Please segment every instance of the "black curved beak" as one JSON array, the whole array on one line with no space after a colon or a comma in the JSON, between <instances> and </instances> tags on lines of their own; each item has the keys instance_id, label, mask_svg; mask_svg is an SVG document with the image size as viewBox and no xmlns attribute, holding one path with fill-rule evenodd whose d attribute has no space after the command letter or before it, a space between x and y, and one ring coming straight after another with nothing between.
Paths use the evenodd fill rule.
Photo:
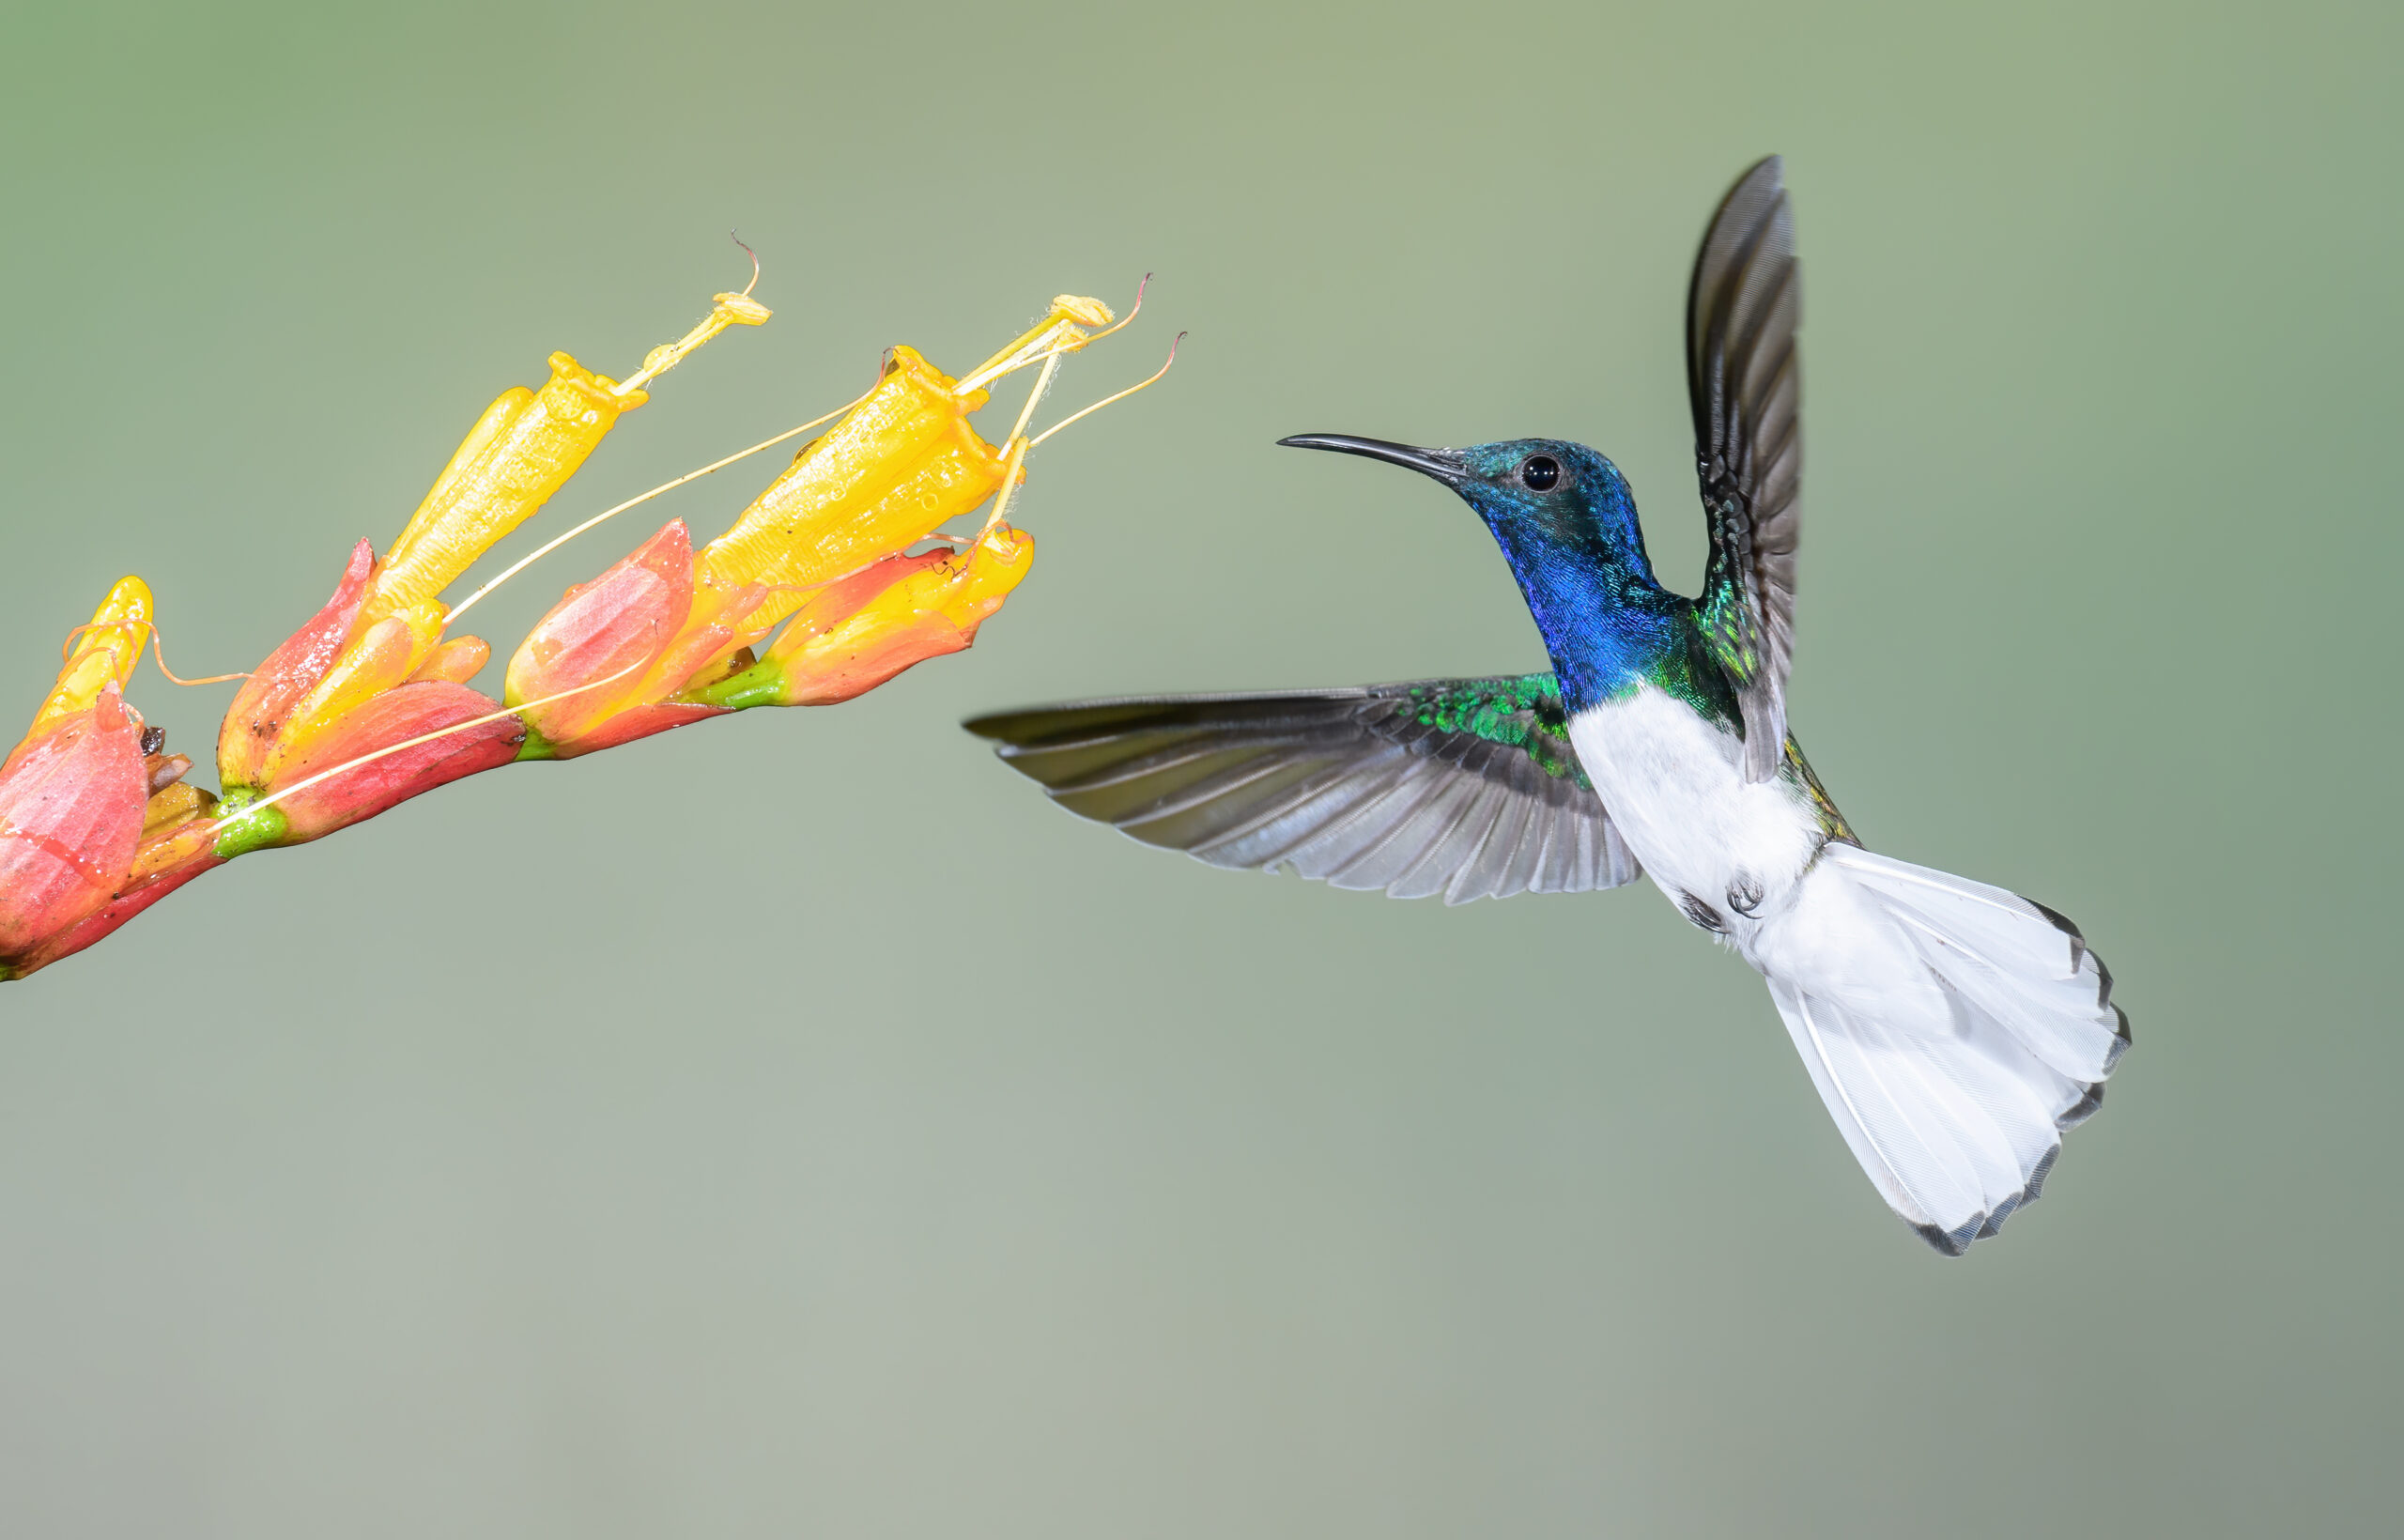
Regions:
<instances>
[{"instance_id":1,"label":"black curved beak","mask_svg":"<svg viewBox=\"0 0 2404 1540\"><path fill-rule=\"evenodd\" d=\"M1413 470L1449 485L1456 486L1468 476L1468 468L1459 455L1449 450L1421 448L1379 439L1335 434L1302 434L1277 439L1279 446L1330 451L1372 458Z\"/></svg>"}]
</instances>

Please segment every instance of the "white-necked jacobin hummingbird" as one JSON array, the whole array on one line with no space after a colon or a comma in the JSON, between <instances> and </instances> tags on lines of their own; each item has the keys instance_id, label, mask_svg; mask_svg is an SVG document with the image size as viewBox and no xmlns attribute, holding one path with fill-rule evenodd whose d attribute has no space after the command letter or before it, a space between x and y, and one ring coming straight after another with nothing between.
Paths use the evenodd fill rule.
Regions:
<instances>
[{"instance_id":1,"label":"white-necked jacobin hummingbird","mask_svg":"<svg viewBox=\"0 0 2404 1540\"><path fill-rule=\"evenodd\" d=\"M1852 1151L1888 1203L1939 1252L1958 1255L2038 1195L2067 1130L2092 1113L2130 1035L2106 970L2064 916L2002 889L1867 852L1785 731L1799 515L1798 277L1781 162L1773 156L1749 169L1722 201L1695 262L1687 305L1688 383L1711 548L1701 598L1668 593L1654 578L1628 484L1606 456L1578 443L1529 439L1445 451L1336 434L1280 440L1409 467L1451 487L1487 522L1518 581L1553 663L1552 672L1294 693L1148 697L1072 703L988 716L965 724L1071 810L1223 867L1294 870L1335 886L1447 900L1610 888L1645 872L1674 906L1760 971L1818 1090Z\"/></svg>"}]
</instances>

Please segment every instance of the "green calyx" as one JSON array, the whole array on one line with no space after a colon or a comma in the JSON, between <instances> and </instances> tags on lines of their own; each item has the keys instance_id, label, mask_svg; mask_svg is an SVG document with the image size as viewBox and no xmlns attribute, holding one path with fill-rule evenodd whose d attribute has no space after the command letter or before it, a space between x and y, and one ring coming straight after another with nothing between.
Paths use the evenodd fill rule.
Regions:
<instances>
[{"instance_id":1,"label":"green calyx","mask_svg":"<svg viewBox=\"0 0 2404 1540\"><path fill-rule=\"evenodd\" d=\"M551 760L558 758L556 747L530 723L524 723L524 737L515 757L516 762Z\"/></svg>"},{"instance_id":2,"label":"green calyx","mask_svg":"<svg viewBox=\"0 0 2404 1540\"><path fill-rule=\"evenodd\" d=\"M706 685L678 693L673 700L737 711L754 707L782 704L786 682L780 663L772 658L760 661L750 667Z\"/></svg>"},{"instance_id":3,"label":"green calyx","mask_svg":"<svg viewBox=\"0 0 2404 1540\"><path fill-rule=\"evenodd\" d=\"M280 843L288 830L288 821L282 809L271 806L250 811L250 805L261 799L256 788L231 787L217 805L218 829L213 847L215 855L224 860Z\"/></svg>"}]
</instances>

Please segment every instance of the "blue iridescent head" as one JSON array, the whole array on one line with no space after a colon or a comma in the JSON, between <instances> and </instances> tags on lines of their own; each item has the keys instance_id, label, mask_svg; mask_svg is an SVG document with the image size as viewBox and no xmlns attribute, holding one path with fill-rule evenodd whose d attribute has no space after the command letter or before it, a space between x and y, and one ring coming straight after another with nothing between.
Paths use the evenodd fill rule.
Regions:
<instances>
[{"instance_id":1,"label":"blue iridescent head","mask_svg":"<svg viewBox=\"0 0 2404 1540\"><path fill-rule=\"evenodd\" d=\"M1475 445L1464 450L1426 449L1353 436L1313 434L1286 438L1279 444L1363 455L1414 470L1451 487L1483 517L1526 587L1531 571L1557 562L1589 568L1600 564L1648 586L1654 581L1634 502L1624 476L1607 457L1585 446L1565 441L1529 439Z\"/></svg>"},{"instance_id":2,"label":"blue iridescent head","mask_svg":"<svg viewBox=\"0 0 2404 1540\"><path fill-rule=\"evenodd\" d=\"M1631 492L1610 459L1580 444L1550 439L1517 439L1452 450L1421 448L1353 436L1311 434L1281 439L1280 444L1362 455L1414 470L1449 486L1479 514L1502 549L1547 645L1573 708L1604 697L1653 670L1657 660L1675 646L1671 598L1654 578Z\"/></svg>"}]
</instances>

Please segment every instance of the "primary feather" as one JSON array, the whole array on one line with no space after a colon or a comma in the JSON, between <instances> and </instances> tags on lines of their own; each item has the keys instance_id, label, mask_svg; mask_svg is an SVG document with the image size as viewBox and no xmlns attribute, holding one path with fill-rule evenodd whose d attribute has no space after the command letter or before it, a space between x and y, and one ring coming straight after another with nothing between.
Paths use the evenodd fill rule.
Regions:
<instances>
[{"instance_id":1,"label":"primary feather","mask_svg":"<svg viewBox=\"0 0 2404 1540\"><path fill-rule=\"evenodd\" d=\"M1524 892L1579 892L1622 885L1638 870L1568 746L1558 685L1549 673L1287 693L1165 696L1079 702L995 714L964 724L997 744L1000 757L1072 811L1221 867L1265 870L1290 867L1304 877L1399 897L1443 896L1448 904Z\"/></svg>"},{"instance_id":2,"label":"primary feather","mask_svg":"<svg viewBox=\"0 0 2404 1540\"><path fill-rule=\"evenodd\" d=\"M1735 688L1748 731L1747 778L1761 782L1775 775L1785 732L1785 689L1792 661L1800 503L1799 359L1796 345L1801 286L1781 159L1770 156L1749 170L1727 194L1708 229L1693 270L1688 305L1688 383L1698 470L1712 547L1696 618L1711 653Z\"/></svg>"}]
</instances>

